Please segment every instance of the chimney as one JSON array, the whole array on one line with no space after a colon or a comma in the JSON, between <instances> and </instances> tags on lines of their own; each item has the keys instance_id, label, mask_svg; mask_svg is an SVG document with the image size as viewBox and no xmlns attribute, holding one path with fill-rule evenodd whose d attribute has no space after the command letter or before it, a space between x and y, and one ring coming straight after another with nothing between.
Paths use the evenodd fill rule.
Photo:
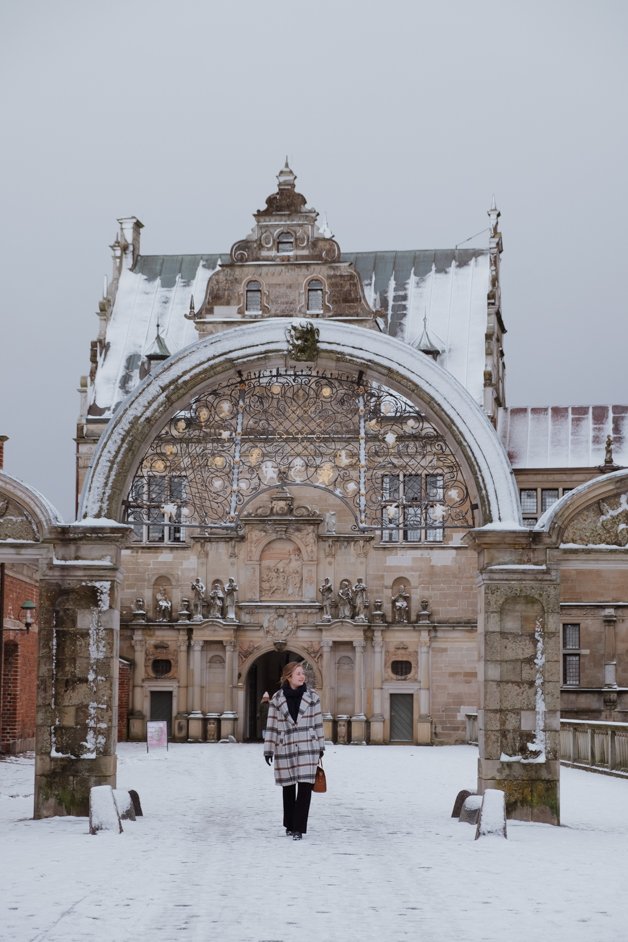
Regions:
<instances>
[{"instance_id":1,"label":"chimney","mask_svg":"<svg viewBox=\"0 0 628 942\"><path fill-rule=\"evenodd\" d=\"M0 470L4 470L4 443L8 440L8 436L4 435L0 435Z\"/></svg>"},{"instance_id":2,"label":"chimney","mask_svg":"<svg viewBox=\"0 0 628 942\"><path fill-rule=\"evenodd\" d=\"M134 266L140 253L140 232L144 225L135 217L130 217L122 217L117 220L120 226L120 232L118 238L121 245L124 267L132 269Z\"/></svg>"}]
</instances>

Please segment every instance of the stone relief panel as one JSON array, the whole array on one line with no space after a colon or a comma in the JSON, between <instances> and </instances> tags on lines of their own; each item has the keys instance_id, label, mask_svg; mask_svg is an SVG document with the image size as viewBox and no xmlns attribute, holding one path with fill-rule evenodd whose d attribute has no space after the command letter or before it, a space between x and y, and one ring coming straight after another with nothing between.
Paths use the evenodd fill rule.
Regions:
<instances>
[{"instance_id":1,"label":"stone relief panel","mask_svg":"<svg viewBox=\"0 0 628 942\"><path fill-rule=\"evenodd\" d=\"M286 539L276 539L266 546L262 552L260 562L260 589L261 599L265 601L274 600L291 601L300 600L303 595L303 563L301 551L293 541Z\"/></svg>"},{"instance_id":2,"label":"stone relief panel","mask_svg":"<svg viewBox=\"0 0 628 942\"><path fill-rule=\"evenodd\" d=\"M20 540L35 541L39 539L39 534L34 523L24 509L14 501L0 496L0 540Z\"/></svg>"},{"instance_id":3,"label":"stone relief panel","mask_svg":"<svg viewBox=\"0 0 628 942\"><path fill-rule=\"evenodd\" d=\"M623 547L628 545L628 492L604 500L600 500L580 513L571 521L566 529L563 539L563 543L582 545L606 545Z\"/></svg>"}]
</instances>

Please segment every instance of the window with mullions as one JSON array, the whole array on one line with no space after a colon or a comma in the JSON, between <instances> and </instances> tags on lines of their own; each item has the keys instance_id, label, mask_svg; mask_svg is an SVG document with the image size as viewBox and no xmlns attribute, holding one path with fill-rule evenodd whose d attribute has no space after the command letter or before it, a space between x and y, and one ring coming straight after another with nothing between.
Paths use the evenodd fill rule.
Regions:
<instances>
[{"instance_id":1,"label":"window with mullions","mask_svg":"<svg viewBox=\"0 0 628 942\"><path fill-rule=\"evenodd\" d=\"M181 525L182 506L185 500L185 478L182 476L150 475L136 478L129 496L127 516L127 522L132 525L135 538L139 542L158 543L182 543L185 538L185 532Z\"/></svg>"},{"instance_id":2,"label":"window with mullions","mask_svg":"<svg viewBox=\"0 0 628 942\"><path fill-rule=\"evenodd\" d=\"M442 474L417 474L402 472L395 474L383 474L382 479L382 542L442 542L444 537L443 517L444 479Z\"/></svg>"},{"instance_id":3,"label":"window with mullions","mask_svg":"<svg viewBox=\"0 0 628 942\"><path fill-rule=\"evenodd\" d=\"M563 685L568 686L580 686L580 661L581 657L580 648L580 624L576 623L567 623L562 625L563 657Z\"/></svg>"},{"instance_id":4,"label":"window with mullions","mask_svg":"<svg viewBox=\"0 0 628 942\"><path fill-rule=\"evenodd\" d=\"M293 254L294 250L294 235L289 232L281 232L277 239L277 248L278 254L283 255Z\"/></svg>"}]
</instances>

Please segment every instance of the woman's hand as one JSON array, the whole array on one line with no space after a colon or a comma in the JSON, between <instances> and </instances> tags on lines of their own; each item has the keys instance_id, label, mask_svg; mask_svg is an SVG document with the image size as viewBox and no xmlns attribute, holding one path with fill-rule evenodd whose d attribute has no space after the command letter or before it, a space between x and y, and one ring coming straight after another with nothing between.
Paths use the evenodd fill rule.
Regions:
<instances>
[{"instance_id":1,"label":"woman's hand","mask_svg":"<svg viewBox=\"0 0 628 942\"><path fill-rule=\"evenodd\" d=\"M265 755L264 757L267 765L270 767L273 761L273 756L271 755Z\"/></svg>"}]
</instances>

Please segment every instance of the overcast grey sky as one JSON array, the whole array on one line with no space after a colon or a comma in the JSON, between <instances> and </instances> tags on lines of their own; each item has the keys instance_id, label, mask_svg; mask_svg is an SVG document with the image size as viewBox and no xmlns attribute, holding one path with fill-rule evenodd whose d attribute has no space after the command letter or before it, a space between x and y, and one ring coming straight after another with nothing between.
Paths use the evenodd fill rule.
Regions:
<instances>
[{"instance_id":1,"label":"overcast grey sky","mask_svg":"<svg viewBox=\"0 0 628 942\"><path fill-rule=\"evenodd\" d=\"M502 275L509 405L626 403L626 281L628 4L623 0L500 0L441 0L319 0L315 3L189 0L0 0L1 232L0 434L8 434L4 470L42 490L68 520L73 517L74 443L79 377L89 369L89 342L97 335L97 309L119 216L136 215L143 221L142 250L145 254L223 252L251 229L251 213L264 205L286 153L298 178L298 188L327 219L345 251L452 247L485 227L493 193L501 210L504 247Z\"/></svg>"}]
</instances>

